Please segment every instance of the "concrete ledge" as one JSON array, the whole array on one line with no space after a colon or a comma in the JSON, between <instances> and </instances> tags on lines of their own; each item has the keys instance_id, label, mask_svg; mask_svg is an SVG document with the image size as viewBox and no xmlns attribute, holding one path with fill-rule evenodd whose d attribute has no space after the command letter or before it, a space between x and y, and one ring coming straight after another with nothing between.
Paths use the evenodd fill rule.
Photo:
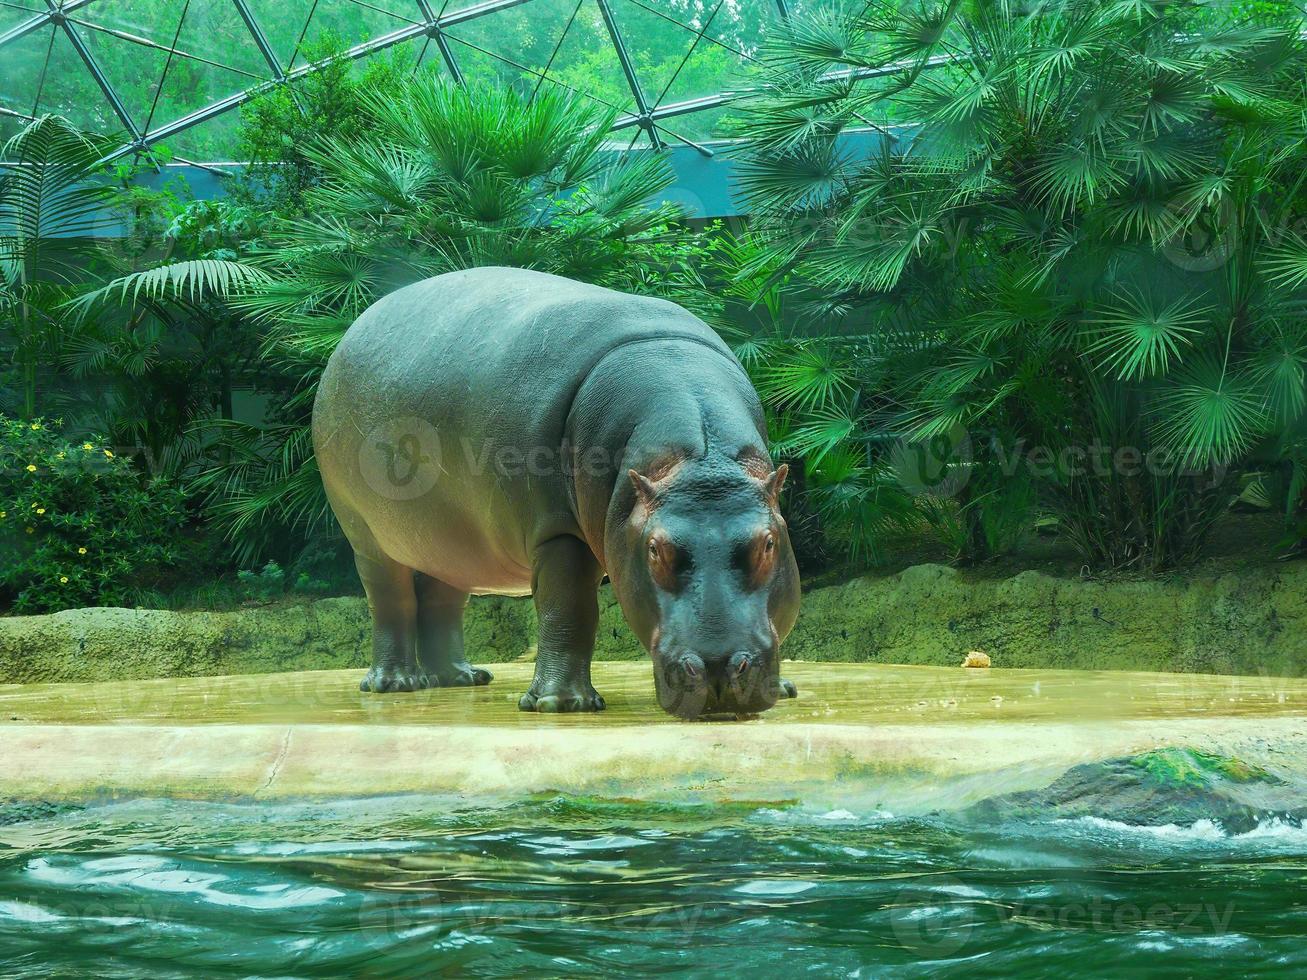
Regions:
<instances>
[{"instance_id":1,"label":"concrete ledge","mask_svg":"<svg viewBox=\"0 0 1307 980\"><path fill-rule=\"evenodd\" d=\"M857 801L903 814L964 807L999 793L1043 788L1074 766L1171 746L1224 755L1294 780L1307 773L1307 681L1095 672L948 669L859 665L786 665L802 696L753 721L730 723L680 723L661 714L654 705L647 665L604 664L596 669L596 683L609 700L610 710L598 716L544 716L517 712L515 698L529 680L529 664L506 666L489 688L377 696L359 694L356 671L105 684L0 687L0 733L8 763L0 774L0 797L65 801L142 795L208 799L356 796L419 792L495 798L550 791L645 799L794 800L846 807Z\"/></svg>"},{"instance_id":2,"label":"concrete ledge","mask_svg":"<svg viewBox=\"0 0 1307 980\"><path fill-rule=\"evenodd\" d=\"M1307 676L1307 561L1246 568L1226 575L1197 575L1160 580L1104 582L1057 578L1031 571L1008 578L975 577L940 565L919 565L894 575L864 577L841 585L810 590L784 654L796 660L956 665L968 649L984 649L1003 667L1053 667ZM362 599L336 598L304 603L214 612L79 608L46 616L0 617L0 682L89 681L364 667L369 662L370 626ZM467 644L474 662L495 664L523 658L534 641L535 619L530 600L475 597L467 618ZM625 624L609 589L601 592L601 618L596 655L599 660L642 660L645 655Z\"/></svg>"}]
</instances>

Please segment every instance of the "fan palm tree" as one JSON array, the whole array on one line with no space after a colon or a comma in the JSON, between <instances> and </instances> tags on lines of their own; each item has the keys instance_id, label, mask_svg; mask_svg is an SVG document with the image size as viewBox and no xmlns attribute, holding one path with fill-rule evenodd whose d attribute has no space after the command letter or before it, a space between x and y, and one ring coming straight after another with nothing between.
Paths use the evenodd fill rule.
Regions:
<instances>
[{"instance_id":1,"label":"fan palm tree","mask_svg":"<svg viewBox=\"0 0 1307 980\"><path fill-rule=\"evenodd\" d=\"M893 456L875 445L966 436L967 458L948 460L965 553L983 558L998 506L1010 503L1012 480L1031 478L1069 536L1092 563L1160 566L1191 557L1229 498L1227 476L1281 454L1301 429L1307 394L1307 241L1290 230L1303 213L1307 155L1307 57L1297 20L1262 4L1255 15L1225 17L1202 4L1156 0L955 1L930 5L873 3L860 13L796 20L768 51L764 79L746 104L744 185L757 214L748 275L785 276L832 309L857 312L868 331L862 354L819 336L801 341L844 379L842 396L816 373L770 393L795 413L794 430L822 433L807 451L852 453L868 475L894 475ZM850 153L840 135L870 124L884 136L870 154ZM1092 446L1106 447L1107 467L1086 466L1083 456ZM888 119L910 119L911 127L884 128Z\"/></svg>"}]
</instances>

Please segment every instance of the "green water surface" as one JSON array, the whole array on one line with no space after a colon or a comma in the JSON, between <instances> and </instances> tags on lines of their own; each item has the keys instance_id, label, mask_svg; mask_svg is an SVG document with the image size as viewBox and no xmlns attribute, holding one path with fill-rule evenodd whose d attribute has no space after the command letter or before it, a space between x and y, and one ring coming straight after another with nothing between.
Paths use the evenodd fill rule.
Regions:
<instances>
[{"instance_id":1,"label":"green water surface","mask_svg":"<svg viewBox=\"0 0 1307 980\"><path fill-rule=\"evenodd\" d=\"M870 807L822 812L784 804L669 806L550 797L475 809L452 799L402 797L342 803L225 805L141 800L31 816L0 828L0 975L121 977L510 976L689 975L744 976L1180 976L1210 973L1304 975L1307 961L1307 829L1271 818L1243 834L1228 834L1211 821L1140 828L1096 817L970 825L955 819L899 819Z\"/></svg>"}]
</instances>

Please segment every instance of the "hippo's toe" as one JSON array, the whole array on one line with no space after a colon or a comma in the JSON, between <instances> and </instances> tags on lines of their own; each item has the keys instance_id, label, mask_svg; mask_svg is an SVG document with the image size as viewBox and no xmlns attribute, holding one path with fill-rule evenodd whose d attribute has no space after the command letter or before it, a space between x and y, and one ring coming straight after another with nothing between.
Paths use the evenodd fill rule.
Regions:
<instances>
[{"instance_id":1,"label":"hippo's toe","mask_svg":"<svg viewBox=\"0 0 1307 980\"><path fill-rule=\"evenodd\" d=\"M783 678L779 680L779 696L782 698L797 698L797 687L793 682Z\"/></svg>"},{"instance_id":2,"label":"hippo's toe","mask_svg":"<svg viewBox=\"0 0 1307 980\"><path fill-rule=\"evenodd\" d=\"M366 673L359 686L361 691L372 693L392 693L409 692L424 689L432 683L426 674L417 671L378 667L374 666Z\"/></svg>"},{"instance_id":3,"label":"hippo's toe","mask_svg":"<svg viewBox=\"0 0 1307 980\"><path fill-rule=\"evenodd\" d=\"M465 662L441 670L432 672L430 676L430 682L432 687L449 687L482 686L490 683L493 679L493 675L488 670L470 665Z\"/></svg>"},{"instance_id":4,"label":"hippo's toe","mask_svg":"<svg viewBox=\"0 0 1307 980\"><path fill-rule=\"evenodd\" d=\"M604 699L599 693L591 689L588 693L574 692L565 692L537 695L529 691L519 699L519 709L525 711L534 711L545 713L603 711L606 706Z\"/></svg>"}]
</instances>

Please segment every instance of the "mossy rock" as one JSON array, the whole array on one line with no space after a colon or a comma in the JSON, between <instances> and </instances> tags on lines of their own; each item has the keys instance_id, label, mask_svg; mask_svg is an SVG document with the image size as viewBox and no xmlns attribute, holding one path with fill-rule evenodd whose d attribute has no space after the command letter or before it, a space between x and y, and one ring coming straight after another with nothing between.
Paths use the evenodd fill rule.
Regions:
<instances>
[{"instance_id":1,"label":"mossy rock","mask_svg":"<svg viewBox=\"0 0 1307 980\"><path fill-rule=\"evenodd\" d=\"M59 816L66 813L79 811L85 808L83 804L68 802L24 801L0 801L0 826L4 826L36 820L46 819Z\"/></svg>"},{"instance_id":2,"label":"mossy rock","mask_svg":"<svg viewBox=\"0 0 1307 980\"><path fill-rule=\"evenodd\" d=\"M1237 759L1181 748L1163 748L1134 756L1075 766L1044 789L1007 794L984 801L966 811L964 818L994 824L1010 821L1050 820L1095 817L1136 825L1191 825L1199 820L1211 820L1230 833L1244 833L1269 816L1300 822L1307 814L1307 800L1303 786L1293 786L1262 768Z\"/></svg>"},{"instance_id":3,"label":"mossy rock","mask_svg":"<svg viewBox=\"0 0 1307 980\"><path fill-rule=\"evenodd\" d=\"M1282 783L1279 779L1262 768L1231 757L1220 756L1193 750L1169 748L1151 751L1132 758L1129 763L1146 772L1161 783L1176 786L1209 787L1221 780L1243 783L1261 782Z\"/></svg>"},{"instance_id":4,"label":"mossy rock","mask_svg":"<svg viewBox=\"0 0 1307 980\"><path fill-rule=\"evenodd\" d=\"M1009 578L982 578L940 565L918 565L894 575L868 576L806 592L797 626L781 651L785 658L809 661L870 662L957 666L969 650L983 650L996 667L1144 670L1307 676L1307 561L1242 570L1238 575L1173 577L1166 580L1099 582L1054 577L1030 570ZM216 612L92 608L28 617L0 617L0 682L87 681L365 667L370 659L370 625L366 605L361 598L335 598ZM536 639L535 613L530 599L473 596L465 620L468 655L473 662L493 664L522 658ZM600 590L597 660L639 660L647 655L626 624L610 587Z\"/></svg>"}]
</instances>

